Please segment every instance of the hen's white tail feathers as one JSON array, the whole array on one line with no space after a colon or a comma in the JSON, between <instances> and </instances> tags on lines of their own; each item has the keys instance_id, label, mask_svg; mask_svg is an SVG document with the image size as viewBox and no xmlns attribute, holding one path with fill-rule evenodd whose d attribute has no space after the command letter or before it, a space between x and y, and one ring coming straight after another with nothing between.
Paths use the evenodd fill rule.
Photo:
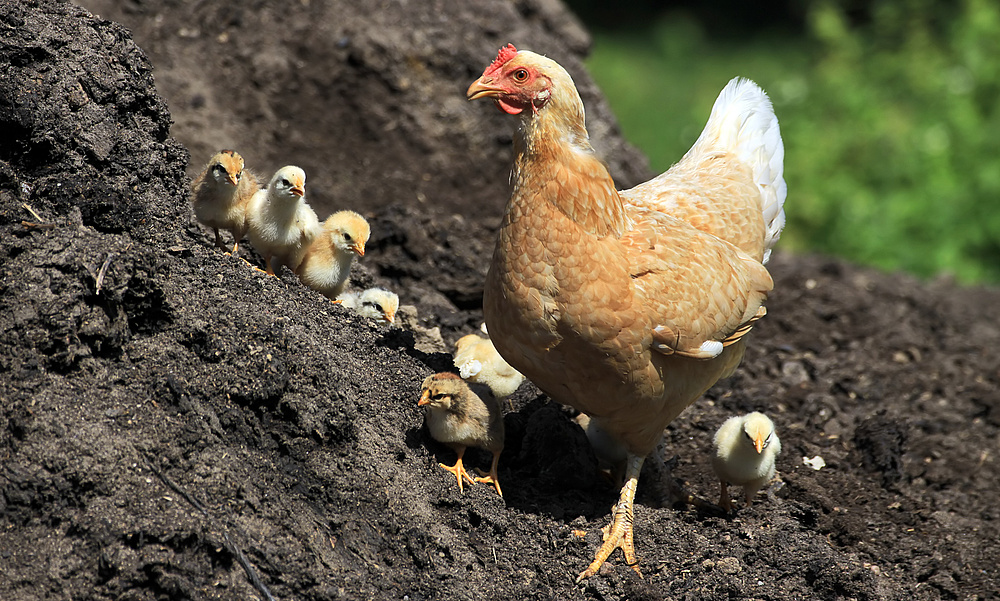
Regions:
<instances>
[{"instance_id":1,"label":"hen's white tail feathers","mask_svg":"<svg viewBox=\"0 0 1000 601\"><path fill-rule=\"evenodd\" d=\"M785 223L783 205L788 191L783 176L783 164L784 150L778 122L769 99L763 90L750 80L738 77L731 80L720 94L714 105L709 119L703 131L690 152L704 152L714 148L722 148L736 153L741 162L751 167L754 180L760 189L762 197L762 211L767 229L763 262L766 263Z\"/></svg>"}]
</instances>

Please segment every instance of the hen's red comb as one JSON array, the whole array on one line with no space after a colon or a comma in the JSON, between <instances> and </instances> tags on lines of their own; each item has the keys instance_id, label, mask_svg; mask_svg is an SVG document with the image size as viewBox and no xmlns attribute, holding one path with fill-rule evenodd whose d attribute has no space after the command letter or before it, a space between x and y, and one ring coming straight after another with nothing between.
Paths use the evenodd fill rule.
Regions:
<instances>
[{"instance_id":1,"label":"hen's red comb","mask_svg":"<svg viewBox=\"0 0 1000 601\"><path fill-rule=\"evenodd\" d=\"M512 44L508 44L508 45L500 49L497 57L486 70L486 73L491 73L499 70L502 66L516 55L518 51Z\"/></svg>"}]
</instances>

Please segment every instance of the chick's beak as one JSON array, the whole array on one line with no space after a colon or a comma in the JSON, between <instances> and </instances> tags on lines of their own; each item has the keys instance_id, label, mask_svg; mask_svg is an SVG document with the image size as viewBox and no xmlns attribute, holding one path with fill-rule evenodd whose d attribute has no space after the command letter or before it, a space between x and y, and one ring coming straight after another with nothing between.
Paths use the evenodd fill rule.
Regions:
<instances>
[{"instance_id":1,"label":"chick's beak","mask_svg":"<svg viewBox=\"0 0 1000 601\"><path fill-rule=\"evenodd\" d=\"M430 401L430 394L429 390L424 390L422 393L420 398L418 402L418 406L422 406L427 405Z\"/></svg>"},{"instance_id":2,"label":"chick's beak","mask_svg":"<svg viewBox=\"0 0 1000 601\"><path fill-rule=\"evenodd\" d=\"M754 444L757 452L759 455L762 451L764 444L764 437L759 435L754 437Z\"/></svg>"},{"instance_id":3,"label":"chick's beak","mask_svg":"<svg viewBox=\"0 0 1000 601\"><path fill-rule=\"evenodd\" d=\"M238 186L239 176L235 174L230 173L228 174L227 175L228 179L233 186Z\"/></svg>"},{"instance_id":4,"label":"chick's beak","mask_svg":"<svg viewBox=\"0 0 1000 601\"><path fill-rule=\"evenodd\" d=\"M291 193L297 196L302 197L305 195L304 187L302 186L293 186L290 190Z\"/></svg>"},{"instance_id":5,"label":"chick's beak","mask_svg":"<svg viewBox=\"0 0 1000 601\"><path fill-rule=\"evenodd\" d=\"M483 76L471 84L467 91L467 100L473 100L486 97L496 97L505 91L505 90L495 85L492 77Z\"/></svg>"},{"instance_id":6,"label":"chick's beak","mask_svg":"<svg viewBox=\"0 0 1000 601\"><path fill-rule=\"evenodd\" d=\"M359 241L352 245L352 250L359 256L363 257L365 253L365 247L364 242Z\"/></svg>"},{"instance_id":7,"label":"chick's beak","mask_svg":"<svg viewBox=\"0 0 1000 601\"><path fill-rule=\"evenodd\" d=\"M388 309L385 313L385 317L389 324L394 324L395 312Z\"/></svg>"}]
</instances>

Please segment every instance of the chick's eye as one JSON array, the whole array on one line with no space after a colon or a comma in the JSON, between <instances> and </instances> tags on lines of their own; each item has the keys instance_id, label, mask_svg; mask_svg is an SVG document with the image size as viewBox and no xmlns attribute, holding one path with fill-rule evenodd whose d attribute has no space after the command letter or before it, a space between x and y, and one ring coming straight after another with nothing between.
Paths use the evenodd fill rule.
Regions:
<instances>
[{"instance_id":1,"label":"chick's eye","mask_svg":"<svg viewBox=\"0 0 1000 601\"><path fill-rule=\"evenodd\" d=\"M350 234L346 233L344 235L345 240L350 241L352 240L352 238Z\"/></svg>"},{"instance_id":2,"label":"chick's eye","mask_svg":"<svg viewBox=\"0 0 1000 601\"><path fill-rule=\"evenodd\" d=\"M529 74L526 69L521 68L516 70L512 73L512 77L516 83L523 83L528 80Z\"/></svg>"}]
</instances>

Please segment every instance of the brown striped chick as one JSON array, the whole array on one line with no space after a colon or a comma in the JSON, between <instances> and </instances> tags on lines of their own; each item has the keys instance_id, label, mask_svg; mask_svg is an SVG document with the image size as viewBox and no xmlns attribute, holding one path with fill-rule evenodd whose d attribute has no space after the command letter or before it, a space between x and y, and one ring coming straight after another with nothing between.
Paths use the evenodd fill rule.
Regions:
<instances>
[{"instance_id":1,"label":"brown striped chick","mask_svg":"<svg viewBox=\"0 0 1000 601\"><path fill-rule=\"evenodd\" d=\"M349 308L366 317L384 321L390 324L394 323L396 313L399 307L399 300L398 295L382 288L370 288L363 291L342 294L336 299L342 302L345 307Z\"/></svg>"},{"instance_id":2,"label":"brown striped chick","mask_svg":"<svg viewBox=\"0 0 1000 601\"><path fill-rule=\"evenodd\" d=\"M322 225L321 232L309 247L296 271L301 281L312 289L321 293L331 300L335 300L345 289L354 257L364 256L366 243L370 235L370 226L363 216L355 212L345 210L330 215Z\"/></svg>"},{"instance_id":3,"label":"brown striped chick","mask_svg":"<svg viewBox=\"0 0 1000 601\"><path fill-rule=\"evenodd\" d=\"M275 275L273 264L275 259L294 271L299 265L307 249L320 232L319 222L314 210L305 202L305 172L297 166L286 166L277 171L266 188L259 191L252 197L247 209L248 225L248 236L255 249L264 257L267 274Z\"/></svg>"},{"instance_id":4,"label":"brown striped chick","mask_svg":"<svg viewBox=\"0 0 1000 601\"><path fill-rule=\"evenodd\" d=\"M729 512L732 508L727 487L729 483L743 486L746 506L750 506L754 495L775 475L775 460L781 449L781 444L772 421L759 411L742 416L734 416L725 421L714 436L715 454L711 463L721 482L720 505Z\"/></svg>"},{"instance_id":5,"label":"brown striped chick","mask_svg":"<svg viewBox=\"0 0 1000 601\"><path fill-rule=\"evenodd\" d=\"M523 381L524 376L507 363L499 354L491 340L479 336L475 334L469 334L459 339L456 343L456 351L454 357L454 364L463 379L488 386L496 397L501 399L512 395Z\"/></svg>"},{"instance_id":6,"label":"brown striped chick","mask_svg":"<svg viewBox=\"0 0 1000 601\"><path fill-rule=\"evenodd\" d=\"M463 479L470 484L477 482L492 484L498 494L502 496L497 473L498 460L504 445L504 423L499 403L486 387L474 385L478 390L474 391L464 380L452 373L440 373L427 377L423 382L418 405L427 408L425 417L428 430L434 439L452 448L458 454L455 466L439 465L456 476L460 492L464 492ZM472 479L463 466L464 451L469 447L484 448L493 454L490 472L485 476Z\"/></svg>"},{"instance_id":7,"label":"brown striped chick","mask_svg":"<svg viewBox=\"0 0 1000 601\"><path fill-rule=\"evenodd\" d=\"M193 182L192 187L193 192L192 203L197 220L214 231L216 247L228 252L228 248L221 240L220 229L228 230L235 237L231 253L237 254L239 242L247 232L247 223L246 214L249 201L259 188L256 178L250 171L246 170L243 157L233 150L222 150L212 156L206 167Z\"/></svg>"}]
</instances>

